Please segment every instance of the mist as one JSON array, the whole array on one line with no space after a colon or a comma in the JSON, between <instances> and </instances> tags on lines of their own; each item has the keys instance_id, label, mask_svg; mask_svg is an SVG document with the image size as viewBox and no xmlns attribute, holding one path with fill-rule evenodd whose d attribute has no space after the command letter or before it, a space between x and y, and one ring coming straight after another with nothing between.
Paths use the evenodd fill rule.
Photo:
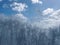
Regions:
<instances>
[{"instance_id":1,"label":"mist","mask_svg":"<svg viewBox=\"0 0 60 45\"><path fill-rule=\"evenodd\" d=\"M52 27L49 27L47 26L49 28L46 28L46 26L44 27L44 25L42 23L39 22L39 23L38 22L32 22L28 18L24 17L23 18L21 16L19 17L20 16L14 15L14 16L5 16L5 15L0 15L0 45L60 45L60 26L57 27L57 26L53 26L53 28ZM42 24L41 26L40 24ZM45 25L46 25L46 24Z\"/></svg>"}]
</instances>

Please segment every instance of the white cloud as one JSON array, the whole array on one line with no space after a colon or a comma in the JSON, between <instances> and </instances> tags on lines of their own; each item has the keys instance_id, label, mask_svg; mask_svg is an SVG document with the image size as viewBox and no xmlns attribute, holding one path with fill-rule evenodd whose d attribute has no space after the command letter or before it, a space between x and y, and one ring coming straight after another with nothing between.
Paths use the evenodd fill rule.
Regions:
<instances>
[{"instance_id":1,"label":"white cloud","mask_svg":"<svg viewBox=\"0 0 60 45\"><path fill-rule=\"evenodd\" d=\"M50 14L47 18L45 16L45 18L41 20L37 19L38 20L40 21L32 22L31 23L31 24L33 27L37 27L41 29L47 29L57 27L60 25L60 9L57 10L52 13L51 12L51 16ZM12 20L15 19L13 20L17 20L24 23L31 20L28 20L28 18L24 16L24 15L20 13L21 14L17 14L12 16ZM0 17L4 19L3 15L2 17L1 15ZM57 18L56 19L56 17L57 17Z\"/></svg>"},{"instance_id":2,"label":"white cloud","mask_svg":"<svg viewBox=\"0 0 60 45\"><path fill-rule=\"evenodd\" d=\"M45 17L41 20L33 23L34 25L38 27L43 29L47 29L57 27L60 25L60 9L56 10L50 13L50 15L49 15L46 17Z\"/></svg>"},{"instance_id":3,"label":"white cloud","mask_svg":"<svg viewBox=\"0 0 60 45\"><path fill-rule=\"evenodd\" d=\"M43 2L39 0L31 0L33 4L37 3L42 4Z\"/></svg>"},{"instance_id":4,"label":"white cloud","mask_svg":"<svg viewBox=\"0 0 60 45\"><path fill-rule=\"evenodd\" d=\"M26 4L22 3L19 3L15 2L9 6L13 7L12 8L12 10L20 12L22 11L26 11L25 10L28 6Z\"/></svg>"},{"instance_id":5,"label":"white cloud","mask_svg":"<svg viewBox=\"0 0 60 45\"><path fill-rule=\"evenodd\" d=\"M42 13L43 15L47 15L53 13L54 11L54 9L52 8L49 8L45 9Z\"/></svg>"},{"instance_id":6,"label":"white cloud","mask_svg":"<svg viewBox=\"0 0 60 45\"><path fill-rule=\"evenodd\" d=\"M18 14L16 14L11 16L7 16L3 14L0 14L0 21L1 19L4 23L4 21L12 19L12 21L16 20L22 23L24 23L28 21L28 18L22 14L20 13Z\"/></svg>"},{"instance_id":7,"label":"white cloud","mask_svg":"<svg viewBox=\"0 0 60 45\"><path fill-rule=\"evenodd\" d=\"M53 13L49 16L52 17L56 19L59 19L60 17L60 9L58 10L57 10Z\"/></svg>"},{"instance_id":8,"label":"white cloud","mask_svg":"<svg viewBox=\"0 0 60 45\"><path fill-rule=\"evenodd\" d=\"M20 20L24 21L22 20L26 21L29 19L22 14L16 14L15 17L16 19Z\"/></svg>"},{"instance_id":9,"label":"white cloud","mask_svg":"<svg viewBox=\"0 0 60 45\"><path fill-rule=\"evenodd\" d=\"M19 12L19 13L13 16L15 19L24 21L25 22L28 20L27 17L26 17L22 14L21 13L22 11L26 11L25 10L28 6L26 4L22 3L19 3L15 2L9 6L13 7L12 8L12 10Z\"/></svg>"}]
</instances>

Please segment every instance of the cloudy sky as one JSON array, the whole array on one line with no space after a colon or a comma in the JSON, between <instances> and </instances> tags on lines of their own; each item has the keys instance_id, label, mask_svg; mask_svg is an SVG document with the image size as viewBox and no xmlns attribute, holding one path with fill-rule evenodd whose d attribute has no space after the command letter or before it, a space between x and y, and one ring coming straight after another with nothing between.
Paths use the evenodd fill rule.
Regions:
<instances>
[{"instance_id":1,"label":"cloudy sky","mask_svg":"<svg viewBox=\"0 0 60 45\"><path fill-rule=\"evenodd\" d=\"M19 17L24 19L30 19L30 20L34 20L34 23L32 24L37 25L38 27L43 26L45 29L46 27L52 27L60 24L60 0L0 0L0 15L4 14L3 15L11 16L10 15L17 15ZM43 26L44 25L44 26Z\"/></svg>"}]
</instances>

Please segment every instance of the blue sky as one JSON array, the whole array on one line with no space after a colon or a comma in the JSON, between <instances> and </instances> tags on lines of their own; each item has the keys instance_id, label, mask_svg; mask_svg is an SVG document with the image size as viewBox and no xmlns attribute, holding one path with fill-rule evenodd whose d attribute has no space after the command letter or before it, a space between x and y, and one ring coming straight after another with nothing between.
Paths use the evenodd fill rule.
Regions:
<instances>
[{"instance_id":1,"label":"blue sky","mask_svg":"<svg viewBox=\"0 0 60 45\"><path fill-rule=\"evenodd\" d=\"M3 15L1 14L9 16L14 15L12 16L17 16L25 20L28 19L30 22L30 18L33 22L33 24L38 26L39 27L47 28L50 27L58 26L60 23L60 0L0 0L0 15ZM44 25L44 26L43 27L43 25Z\"/></svg>"},{"instance_id":2,"label":"blue sky","mask_svg":"<svg viewBox=\"0 0 60 45\"><path fill-rule=\"evenodd\" d=\"M15 2L18 3L22 3L27 5L28 7L24 10L26 11L20 11L21 13L30 18L38 15L41 17L42 15L43 10L48 9L46 8L51 8L55 9L55 10L60 8L60 0L37 0L37 1L41 1L43 3L36 2L35 0L35 4L34 2L33 4L34 0L33 1L31 0L0 0L0 14L9 15L14 15L18 13L20 13L16 10L12 10L12 8L13 7L9 6Z\"/></svg>"}]
</instances>

